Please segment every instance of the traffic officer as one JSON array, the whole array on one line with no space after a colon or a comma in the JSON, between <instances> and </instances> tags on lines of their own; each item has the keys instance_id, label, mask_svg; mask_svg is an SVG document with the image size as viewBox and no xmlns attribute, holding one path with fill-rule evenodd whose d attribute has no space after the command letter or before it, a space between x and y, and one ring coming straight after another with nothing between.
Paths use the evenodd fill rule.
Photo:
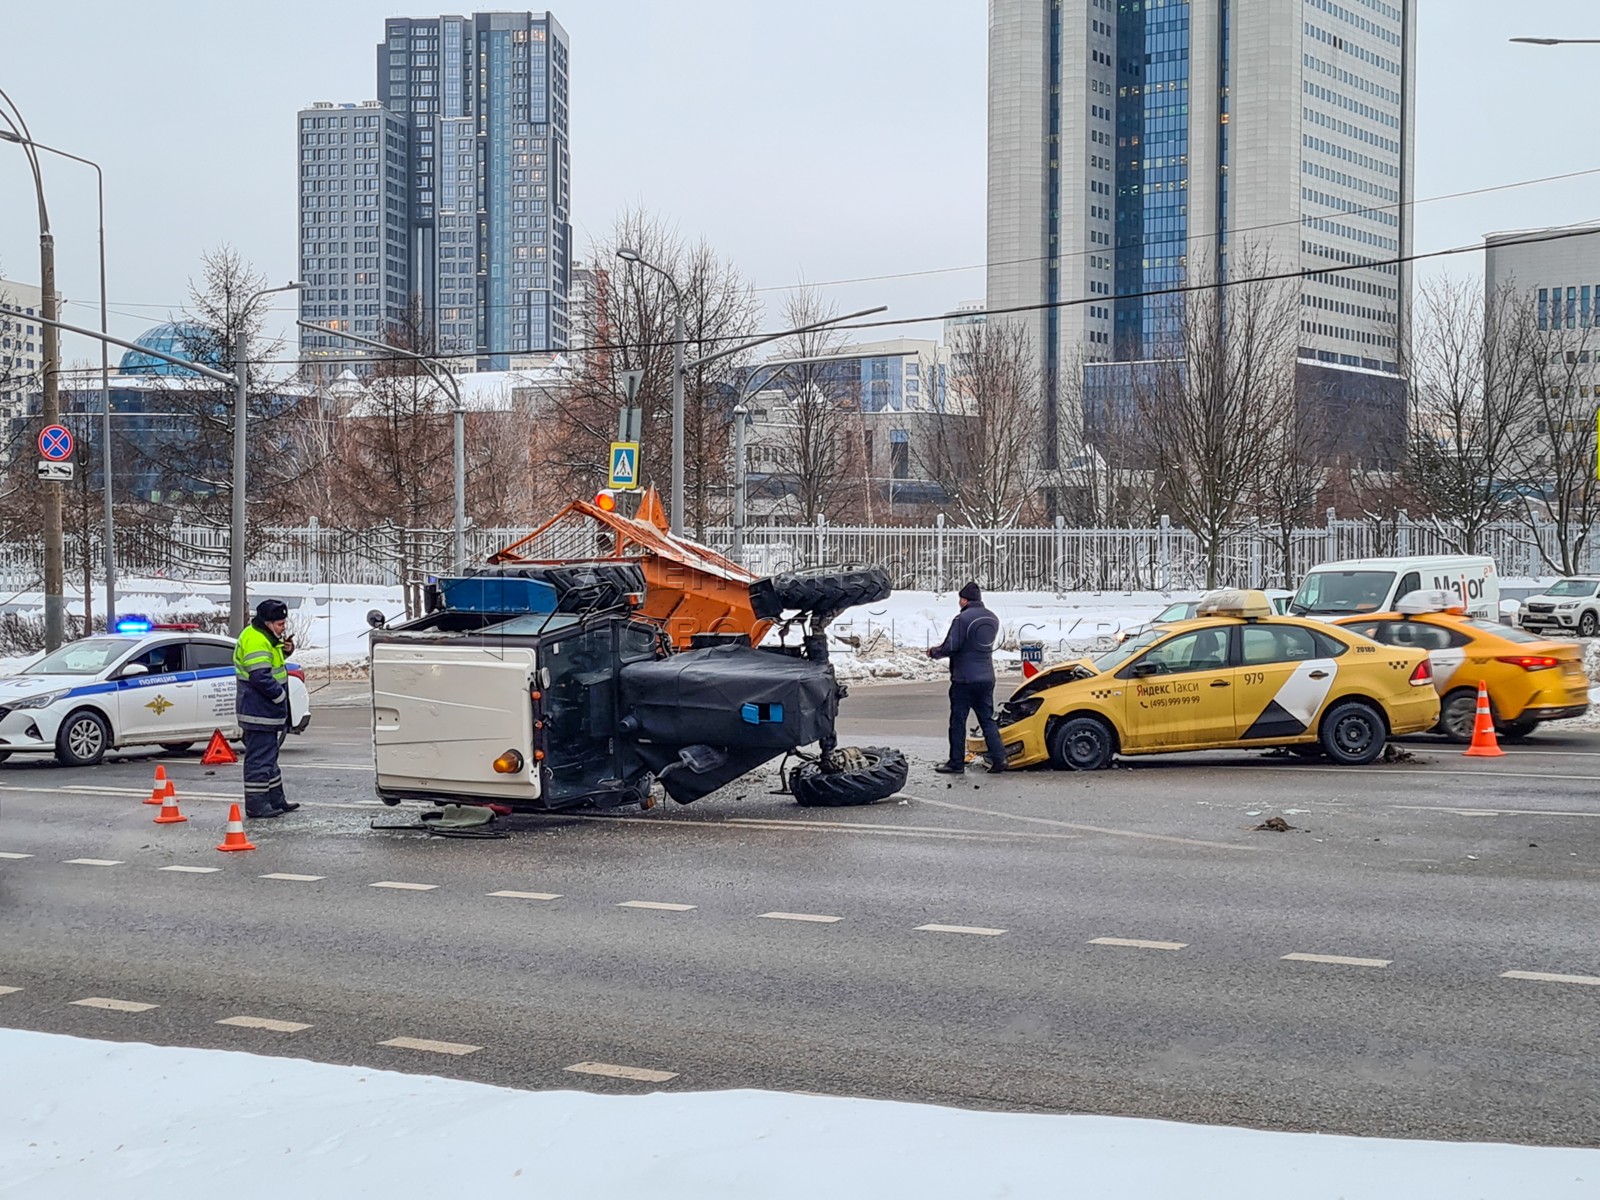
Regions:
<instances>
[{"instance_id":1,"label":"traffic officer","mask_svg":"<svg viewBox=\"0 0 1600 1200\"><path fill-rule=\"evenodd\" d=\"M245 811L248 818L263 819L278 817L300 806L285 799L278 757L280 734L289 721L286 655L293 652L293 643L285 637L289 609L283 600L267 599L258 604L254 618L237 639L234 660L236 676L236 713L245 743L244 772Z\"/></svg>"},{"instance_id":2,"label":"traffic officer","mask_svg":"<svg viewBox=\"0 0 1600 1200\"><path fill-rule=\"evenodd\" d=\"M994 714L995 674L992 655L1000 639L1000 619L983 605L981 590L976 582L968 582L958 593L960 608L942 644L928 649L929 658L950 660L950 689L949 760L934 769L941 774L959 774L965 770L967 712L975 714L987 746L990 773L999 773L1005 770L1006 756Z\"/></svg>"}]
</instances>

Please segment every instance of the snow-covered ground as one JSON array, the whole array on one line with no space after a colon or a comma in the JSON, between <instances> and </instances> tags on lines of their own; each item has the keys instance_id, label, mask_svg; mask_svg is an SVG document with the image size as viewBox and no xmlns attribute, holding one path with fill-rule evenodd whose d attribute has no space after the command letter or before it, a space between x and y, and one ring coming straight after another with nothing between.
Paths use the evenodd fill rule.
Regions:
<instances>
[{"instance_id":1,"label":"snow-covered ground","mask_svg":"<svg viewBox=\"0 0 1600 1200\"><path fill-rule=\"evenodd\" d=\"M284 1195L399 1198L418 1197L748 1200L915 1197L919 1200L1187 1198L1226 1200L1589 1200L1600 1186L1600 1151L1289 1134L1110 1117L983 1113L924 1105L749 1091L606 1096L577 1092L525 1092L468 1082L233 1052L108 1042L1 1029L0 1193L36 1200L76 1200L90 1196L158 1200L227 1194L231 1200L277 1200Z\"/></svg>"}]
</instances>

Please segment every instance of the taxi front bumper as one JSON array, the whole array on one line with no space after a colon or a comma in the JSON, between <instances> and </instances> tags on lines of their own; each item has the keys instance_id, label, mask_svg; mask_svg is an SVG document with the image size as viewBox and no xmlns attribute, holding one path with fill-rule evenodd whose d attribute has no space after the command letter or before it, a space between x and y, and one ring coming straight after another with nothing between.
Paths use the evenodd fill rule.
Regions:
<instances>
[{"instance_id":1,"label":"taxi front bumper","mask_svg":"<svg viewBox=\"0 0 1600 1200\"><path fill-rule=\"evenodd\" d=\"M1045 741L1045 722L1042 717L1025 719L1014 724L1000 727L1000 736L1006 751L1008 769L1034 765L1048 760L1048 751ZM969 756L987 754L987 747L982 737L969 737L965 746Z\"/></svg>"}]
</instances>

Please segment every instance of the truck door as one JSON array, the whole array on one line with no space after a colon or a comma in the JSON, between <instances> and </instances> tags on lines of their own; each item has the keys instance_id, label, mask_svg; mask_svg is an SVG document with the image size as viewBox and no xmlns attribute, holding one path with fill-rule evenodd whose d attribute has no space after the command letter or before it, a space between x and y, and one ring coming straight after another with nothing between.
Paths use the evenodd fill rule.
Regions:
<instances>
[{"instance_id":1,"label":"truck door","mask_svg":"<svg viewBox=\"0 0 1600 1200\"><path fill-rule=\"evenodd\" d=\"M442 796L456 795L526 801L540 796L540 777L533 753L532 692L536 677L536 648L502 641L493 645L375 641L372 652L373 729L377 786L381 791ZM495 772L494 761L508 750L516 750L525 759L523 770L512 775Z\"/></svg>"},{"instance_id":2,"label":"truck door","mask_svg":"<svg viewBox=\"0 0 1600 1200\"><path fill-rule=\"evenodd\" d=\"M617 694L618 672L614 642L616 626L608 622L547 641L542 648L541 663L548 673L543 700L551 805L559 805L563 798L590 795L603 789L602 781L617 779Z\"/></svg>"}]
</instances>

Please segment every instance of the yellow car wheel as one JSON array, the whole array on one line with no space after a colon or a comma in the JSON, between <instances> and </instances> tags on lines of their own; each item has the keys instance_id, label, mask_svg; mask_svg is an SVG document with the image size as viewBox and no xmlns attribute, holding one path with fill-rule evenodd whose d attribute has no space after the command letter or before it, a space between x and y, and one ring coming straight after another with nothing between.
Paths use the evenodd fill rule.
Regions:
<instances>
[{"instance_id":1,"label":"yellow car wheel","mask_svg":"<svg viewBox=\"0 0 1600 1200\"><path fill-rule=\"evenodd\" d=\"M1051 735L1049 750L1052 764L1061 770L1090 771L1106 769L1111 765L1115 755L1117 743L1115 732L1105 722L1095 717L1082 716L1060 721Z\"/></svg>"},{"instance_id":2,"label":"yellow car wheel","mask_svg":"<svg viewBox=\"0 0 1600 1200\"><path fill-rule=\"evenodd\" d=\"M1464 744L1471 742L1476 721L1477 691L1471 688L1457 688L1442 699L1438 730L1453 742Z\"/></svg>"},{"instance_id":3,"label":"yellow car wheel","mask_svg":"<svg viewBox=\"0 0 1600 1200\"><path fill-rule=\"evenodd\" d=\"M1383 716L1367 704L1357 701L1348 701L1335 706L1324 716L1320 730L1320 745L1329 759L1337 765L1366 765L1380 758L1387 740L1387 729Z\"/></svg>"}]
</instances>

